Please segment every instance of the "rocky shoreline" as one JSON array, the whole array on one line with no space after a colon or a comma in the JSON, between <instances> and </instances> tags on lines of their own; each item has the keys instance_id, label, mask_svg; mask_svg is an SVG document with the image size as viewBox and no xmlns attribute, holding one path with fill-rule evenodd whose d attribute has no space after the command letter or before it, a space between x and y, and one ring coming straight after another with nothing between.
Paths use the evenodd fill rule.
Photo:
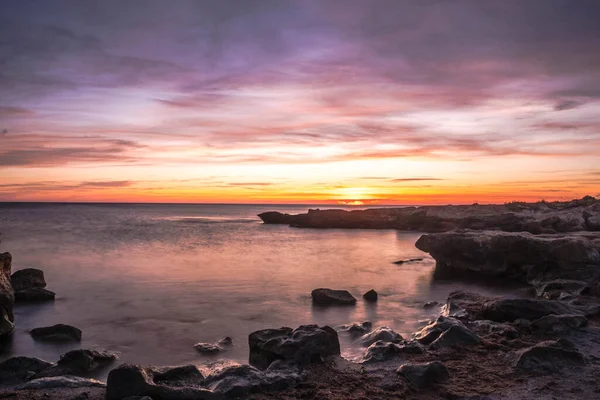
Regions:
<instances>
[{"instance_id":1,"label":"rocky shoreline","mask_svg":"<svg viewBox=\"0 0 600 400\"><path fill-rule=\"evenodd\" d=\"M439 307L439 317L424 323L422 329L406 338L386 326L374 327L368 320L335 327L311 325L263 329L249 334L249 364L225 366L206 375L194 365L167 367L116 364L117 354L88 349L75 350L65 354L55 363L27 357L14 357L0 363L0 399L139 399L359 399L555 399L600 398L597 377L600 373L600 201L586 197L572 202L476 206L457 206L344 211L318 210L296 216L272 212L259 215L267 223L287 224L296 227L397 229L429 232L417 240L416 247L436 259L438 271L449 274L487 277L501 281L517 281L530 286L530 293L522 298L494 298L463 291L451 292L445 304L425 303L426 308ZM10 335L16 323L11 307L15 301L40 301L49 300L42 271L29 269L11 273L12 256L5 252L0 257L0 336ZM357 301L348 291L319 288L312 292L313 304L320 307L353 307ZM35 330L31 334L43 340L80 340L82 332L73 326L58 325ZM362 361L355 363L342 359L339 338L343 335L364 348ZM89 379L90 373L100 368L112 368L105 383ZM220 349L230 344L231 338L216 343L199 343L195 350ZM375 290L363 294L363 301L380 301ZM39 294L31 297L16 296L22 291Z\"/></svg>"}]
</instances>

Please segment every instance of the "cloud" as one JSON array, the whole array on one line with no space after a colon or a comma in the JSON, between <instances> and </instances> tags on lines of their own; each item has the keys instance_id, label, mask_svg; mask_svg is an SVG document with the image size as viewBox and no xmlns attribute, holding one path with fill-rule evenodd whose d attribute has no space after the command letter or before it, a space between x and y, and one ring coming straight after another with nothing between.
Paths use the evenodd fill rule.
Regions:
<instances>
[{"instance_id":1,"label":"cloud","mask_svg":"<svg viewBox=\"0 0 600 400\"><path fill-rule=\"evenodd\" d=\"M554 108L555 111L561 111L573 109L582 105L584 103L578 102L580 101L568 100L563 100L555 105Z\"/></svg>"},{"instance_id":2,"label":"cloud","mask_svg":"<svg viewBox=\"0 0 600 400\"><path fill-rule=\"evenodd\" d=\"M391 179L392 182L404 182L423 181L438 181L445 180L441 178L423 177L414 177L412 178L401 178Z\"/></svg>"}]
</instances>

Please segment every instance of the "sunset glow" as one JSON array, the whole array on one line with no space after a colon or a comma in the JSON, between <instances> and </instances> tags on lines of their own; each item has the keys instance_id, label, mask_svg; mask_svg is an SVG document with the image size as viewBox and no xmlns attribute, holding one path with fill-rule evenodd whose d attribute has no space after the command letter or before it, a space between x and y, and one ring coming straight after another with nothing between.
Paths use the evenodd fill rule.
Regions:
<instances>
[{"instance_id":1,"label":"sunset glow","mask_svg":"<svg viewBox=\"0 0 600 400\"><path fill-rule=\"evenodd\" d=\"M145 2L141 10L137 2L43 2L25 1L0 4L0 201L187 202L234 203L425 204L554 200L600 194L600 26L596 16L564 1L540 11L536 1L442 2L381 1L356 1L353 8L340 1L245 1L232 8L224 2Z\"/></svg>"}]
</instances>

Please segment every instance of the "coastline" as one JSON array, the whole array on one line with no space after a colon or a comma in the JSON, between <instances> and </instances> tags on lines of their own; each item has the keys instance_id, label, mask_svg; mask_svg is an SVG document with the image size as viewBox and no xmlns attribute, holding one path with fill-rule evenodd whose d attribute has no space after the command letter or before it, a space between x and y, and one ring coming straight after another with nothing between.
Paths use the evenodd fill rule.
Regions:
<instances>
[{"instance_id":1,"label":"coastline","mask_svg":"<svg viewBox=\"0 0 600 400\"><path fill-rule=\"evenodd\" d=\"M190 399L231 397L265 399L411 398L486 399L552 398L558 393L564 398L592 398L599 395L594 378L600 371L600 201L587 197L573 202L484 206L452 206L344 211L313 210L299 216L276 213L261 217L265 223L279 223L301 228L356 228L413 230L427 232L416 245L437 260L439 270L448 273L459 272L498 279L517 279L531 286L531 295L509 304L502 300L462 292L452 293L439 311L443 319L431 322L434 339L415 336L392 341L380 340L365 348L365 360L362 364L345 362L338 354L315 345L312 334L322 328L310 328L310 334L300 335L293 354L280 343L290 343L287 333L277 333L278 347L259 350L263 356L275 354L277 361L257 369L249 368L218 372L216 377L191 378L187 375L177 375L166 381L155 378L167 372L162 370L137 368L149 380L138 386L139 395L150 394L151 398ZM105 397L105 388L16 389L38 377L24 372L27 377L15 386L0 389L0 398L17 398L95 399ZM433 378L422 384L396 371L403 365L419 365L430 362L441 362L447 370L447 377ZM10 283L10 262L3 262L4 280ZM317 351L308 361L297 357L298 353ZM4 305L12 300L7 290ZM339 330L332 342L345 333ZM533 360L519 361L531 356Z\"/></svg>"}]
</instances>

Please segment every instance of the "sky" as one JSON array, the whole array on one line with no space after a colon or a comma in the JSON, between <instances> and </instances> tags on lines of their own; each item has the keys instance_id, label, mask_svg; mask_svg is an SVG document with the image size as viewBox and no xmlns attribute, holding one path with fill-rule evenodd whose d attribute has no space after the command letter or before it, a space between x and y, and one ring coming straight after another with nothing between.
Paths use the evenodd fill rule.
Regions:
<instances>
[{"instance_id":1,"label":"sky","mask_svg":"<svg viewBox=\"0 0 600 400\"><path fill-rule=\"evenodd\" d=\"M595 0L383 0L103 1L3 0L0 4L0 201L194 202L243 203L454 204L568 199L600 193L600 2Z\"/></svg>"}]
</instances>

